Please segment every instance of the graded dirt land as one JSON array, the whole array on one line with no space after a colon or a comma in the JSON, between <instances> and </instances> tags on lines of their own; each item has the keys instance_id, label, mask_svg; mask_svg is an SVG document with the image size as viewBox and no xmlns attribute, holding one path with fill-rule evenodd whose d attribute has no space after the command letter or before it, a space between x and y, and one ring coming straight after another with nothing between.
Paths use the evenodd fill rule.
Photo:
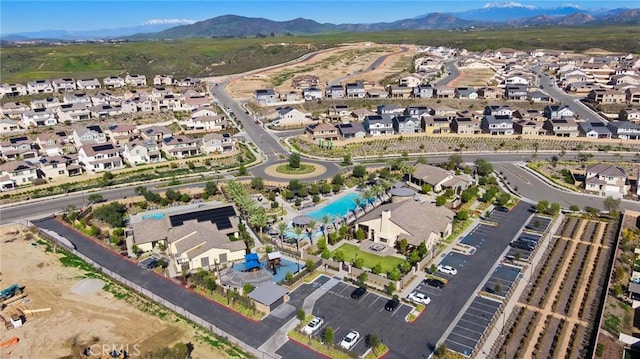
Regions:
<instances>
[{"instance_id":1,"label":"graded dirt land","mask_svg":"<svg viewBox=\"0 0 640 359\"><path fill-rule=\"evenodd\" d=\"M60 259L62 254L47 251L51 246L44 242L35 245L37 238L31 233L23 232L21 225L0 226L0 265L1 277L0 286L4 288L16 283L23 287L26 297L8 305L1 312L3 317L7 319L20 311L51 308L47 311L24 315L26 320L21 327L10 329L0 328L0 343L15 337L19 338L18 344L0 348L0 358L81 358L83 352L89 348L90 358L105 357L110 348L123 348L133 357L147 358L147 353L182 342L194 344L193 358L228 358L226 354L197 340L199 332L183 320L179 320L171 313L157 308L144 313L129 299L119 299L113 294L100 288L99 279L87 279L87 271L73 266L64 267ZM164 319L151 313L164 312ZM129 293L124 288L121 293Z\"/></svg>"},{"instance_id":2,"label":"graded dirt land","mask_svg":"<svg viewBox=\"0 0 640 359\"><path fill-rule=\"evenodd\" d=\"M400 47L396 45L383 45L371 43L357 43L342 46L320 52L304 60L289 64L272 67L267 70L251 73L229 83L226 88L232 97L242 99L252 99L254 90L264 88L273 88L281 94L294 89L291 80L297 75L313 75L319 77L320 87L323 88L326 82L341 80L345 82L364 81L366 85L380 87L379 81L392 74L400 72L408 67L411 58L414 54L410 45L408 51L402 52ZM369 71L364 71L377 59L385 55L389 55L384 62Z\"/></svg>"}]
</instances>

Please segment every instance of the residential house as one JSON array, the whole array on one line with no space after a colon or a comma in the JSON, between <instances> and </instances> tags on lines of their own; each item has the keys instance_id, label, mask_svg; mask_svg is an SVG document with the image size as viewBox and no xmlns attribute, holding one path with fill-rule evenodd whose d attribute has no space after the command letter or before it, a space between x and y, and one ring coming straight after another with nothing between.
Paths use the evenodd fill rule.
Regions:
<instances>
[{"instance_id":1,"label":"residential house","mask_svg":"<svg viewBox=\"0 0 640 359\"><path fill-rule=\"evenodd\" d=\"M589 138L602 139L611 139L612 135L611 131L607 127L606 123L597 120L589 121L588 120L578 123L580 132L584 136Z\"/></svg>"},{"instance_id":2,"label":"residential house","mask_svg":"<svg viewBox=\"0 0 640 359\"><path fill-rule=\"evenodd\" d=\"M636 140L640 139L640 125L631 122L625 121L610 121L607 126L612 133L614 138L630 140Z\"/></svg>"},{"instance_id":3,"label":"residential house","mask_svg":"<svg viewBox=\"0 0 640 359\"><path fill-rule=\"evenodd\" d=\"M411 75L399 79L398 85L401 86L405 87L414 88L422 84L424 79L422 77L415 74L411 74Z\"/></svg>"},{"instance_id":4,"label":"residential house","mask_svg":"<svg viewBox=\"0 0 640 359\"><path fill-rule=\"evenodd\" d=\"M2 191L12 189L18 186L29 184L37 178L37 171L36 167L25 161L10 161L0 165L0 180L2 183Z\"/></svg>"},{"instance_id":5,"label":"residential house","mask_svg":"<svg viewBox=\"0 0 640 359\"><path fill-rule=\"evenodd\" d=\"M34 148L32 139L27 136L18 136L14 137L11 137L4 141L0 143L0 152L2 159L6 161L10 161L22 159L30 159L37 158L38 154L36 149Z\"/></svg>"},{"instance_id":6,"label":"residential house","mask_svg":"<svg viewBox=\"0 0 640 359\"><path fill-rule=\"evenodd\" d=\"M624 92L611 89L600 88L598 89L594 89L590 91L587 97L589 99L600 104L609 104L626 103L626 96Z\"/></svg>"},{"instance_id":7,"label":"residential house","mask_svg":"<svg viewBox=\"0 0 640 359\"><path fill-rule=\"evenodd\" d=\"M189 130L214 131L220 131L224 130L227 126L227 121L225 117L218 115L213 116L199 116L180 121L180 124L184 126Z\"/></svg>"},{"instance_id":8,"label":"residential house","mask_svg":"<svg viewBox=\"0 0 640 359\"><path fill-rule=\"evenodd\" d=\"M188 77L186 78L185 78L176 82L176 86L181 87L194 87L198 85L201 81L199 78Z\"/></svg>"},{"instance_id":9,"label":"residential house","mask_svg":"<svg viewBox=\"0 0 640 359\"><path fill-rule=\"evenodd\" d=\"M487 133L493 135L513 135L514 131L513 124L511 116L503 115L484 115L481 123L481 127L484 133Z\"/></svg>"},{"instance_id":10,"label":"residential house","mask_svg":"<svg viewBox=\"0 0 640 359\"><path fill-rule=\"evenodd\" d=\"M372 87L366 90L366 97L368 98L372 98L376 99L381 98L388 98L388 93L386 89L380 88Z\"/></svg>"},{"instance_id":11,"label":"residential house","mask_svg":"<svg viewBox=\"0 0 640 359\"><path fill-rule=\"evenodd\" d=\"M546 119L553 119L570 117L573 118L575 113L570 109L568 105L546 105L543 114Z\"/></svg>"},{"instance_id":12,"label":"residential house","mask_svg":"<svg viewBox=\"0 0 640 359\"><path fill-rule=\"evenodd\" d=\"M418 98L430 98L434 97L434 88L430 85L420 85L413 88L413 97Z\"/></svg>"},{"instance_id":13,"label":"residential house","mask_svg":"<svg viewBox=\"0 0 640 359\"><path fill-rule=\"evenodd\" d=\"M520 119L524 119L539 122L544 122L544 117L540 111L533 109L528 109L524 110L522 109L518 109L520 110L513 111L512 116L513 118Z\"/></svg>"},{"instance_id":14,"label":"residential house","mask_svg":"<svg viewBox=\"0 0 640 359\"><path fill-rule=\"evenodd\" d=\"M455 90L455 96L456 98L465 99L477 99L478 95L476 91L471 87L456 87Z\"/></svg>"},{"instance_id":15,"label":"residential house","mask_svg":"<svg viewBox=\"0 0 640 359\"><path fill-rule=\"evenodd\" d=\"M91 111L85 104L81 103L62 103L56 110L56 114L60 122L65 123L73 123L78 121L87 120L91 118Z\"/></svg>"},{"instance_id":16,"label":"residential house","mask_svg":"<svg viewBox=\"0 0 640 359\"><path fill-rule=\"evenodd\" d=\"M493 99L500 99L502 96L502 92L496 88L494 87L482 87L477 90L478 96L478 97L486 100Z\"/></svg>"},{"instance_id":17,"label":"residential house","mask_svg":"<svg viewBox=\"0 0 640 359\"><path fill-rule=\"evenodd\" d=\"M341 85L331 85L325 88L325 97L332 99L340 99L345 97L345 90L343 86Z\"/></svg>"},{"instance_id":18,"label":"residential house","mask_svg":"<svg viewBox=\"0 0 640 359\"><path fill-rule=\"evenodd\" d=\"M408 98L412 96L413 92L413 88L408 86L400 85L389 85L388 88L388 97L393 98Z\"/></svg>"},{"instance_id":19,"label":"residential house","mask_svg":"<svg viewBox=\"0 0 640 359\"><path fill-rule=\"evenodd\" d=\"M404 115L397 115L392 118L393 129L396 134L408 134L419 133L423 132L421 125L421 121L412 116Z\"/></svg>"},{"instance_id":20,"label":"residential house","mask_svg":"<svg viewBox=\"0 0 640 359\"><path fill-rule=\"evenodd\" d=\"M439 117L428 115L426 115L421 117L421 126L424 132L429 135L438 134L447 134L451 132L451 128L450 121L447 117Z\"/></svg>"},{"instance_id":21,"label":"residential house","mask_svg":"<svg viewBox=\"0 0 640 359\"><path fill-rule=\"evenodd\" d=\"M445 117L451 120L452 119L457 116L457 110L448 106L439 104L437 104L432 106L430 111L429 114L438 117Z\"/></svg>"},{"instance_id":22,"label":"residential house","mask_svg":"<svg viewBox=\"0 0 640 359\"><path fill-rule=\"evenodd\" d=\"M130 86L133 87L143 87L147 86L147 82L146 77L145 75L133 74L127 74L125 77L125 83Z\"/></svg>"},{"instance_id":23,"label":"residential house","mask_svg":"<svg viewBox=\"0 0 640 359\"><path fill-rule=\"evenodd\" d=\"M0 97L3 96L14 97L21 96L25 96L28 94L27 87L21 84L12 83L10 84L2 83L4 84L0 84Z\"/></svg>"},{"instance_id":24,"label":"residential house","mask_svg":"<svg viewBox=\"0 0 640 359\"><path fill-rule=\"evenodd\" d=\"M358 109L356 109L351 111L351 117L349 120L365 121L364 120L365 117L371 115L375 115L376 113L368 109L362 108Z\"/></svg>"},{"instance_id":25,"label":"residential house","mask_svg":"<svg viewBox=\"0 0 640 359\"><path fill-rule=\"evenodd\" d=\"M73 91L77 89L77 85L75 80L72 78L62 78L60 79L54 79L51 83L54 90L54 91L59 92Z\"/></svg>"},{"instance_id":26,"label":"residential house","mask_svg":"<svg viewBox=\"0 0 640 359\"><path fill-rule=\"evenodd\" d=\"M273 89L259 89L254 91L254 99L258 104L263 105L267 105L272 104L276 102L277 95Z\"/></svg>"},{"instance_id":27,"label":"residential house","mask_svg":"<svg viewBox=\"0 0 640 359\"><path fill-rule=\"evenodd\" d=\"M204 107L210 107L211 105L211 99L206 96L202 95L199 95L195 96L185 97L184 101L186 109L192 110Z\"/></svg>"},{"instance_id":28,"label":"residential house","mask_svg":"<svg viewBox=\"0 0 640 359\"><path fill-rule=\"evenodd\" d=\"M106 130L104 131L109 140L118 146L120 146L133 140L138 137L139 131L134 125L128 124L115 124L108 126Z\"/></svg>"},{"instance_id":29,"label":"residential house","mask_svg":"<svg viewBox=\"0 0 640 359\"><path fill-rule=\"evenodd\" d=\"M91 106L89 109L92 118L101 119L122 115L122 107L119 105L100 104L102 105Z\"/></svg>"},{"instance_id":30,"label":"residential house","mask_svg":"<svg viewBox=\"0 0 640 359\"><path fill-rule=\"evenodd\" d=\"M428 115L430 110L425 106L407 106L402 114L413 117L419 119L424 115Z\"/></svg>"},{"instance_id":31,"label":"residential house","mask_svg":"<svg viewBox=\"0 0 640 359\"><path fill-rule=\"evenodd\" d=\"M450 171L436 166L418 163L415 167L415 171L412 173L410 181L420 187L426 184L430 185L435 192L441 192L450 189L458 194L460 193L471 185L473 181L468 175L457 175Z\"/></svg>"},{"instance_id":32,"label":"residential house","mask_svg":"<svg viewBox=\"0 0 640 359\"><path fill-rule=\"evenodd\" d=\"M74 176L82 174L82 169L79 163L76 155L69 155L47 156L41 158L37 163L37 167L38 177L42 177L47 179L50 181L55 178L59 177Z\"/></svg>"},{"instance_id":33,"label":"residential house","mask_svg":"<svg viewBox=\"0 0 640 359\"><path fill-rule=\"evenodd\" d=\"M87 107L91 106L92 104L91 97L85 93L66 93L68 94L63 94L63 103L70 104L78 103L79 104L83 104Z\"/></svg>"},{"instance_id":34,"label":"residential house","mask_svg":"<svg viewBox=\"0 0 640 359\"><path fill-rule=\"evenodd\" d=\"M78 160L80 164L86 172L92 174L100 172L115 170L124 168L124 164L119 154L119 150L111 143L90 143L81 146L78 151Z\"/></svg>"},{"instance_id":35,"label":"residential house","mask_svg":"<svg viewBox=\"0 0 640 359\"><path fill-rule=\"evenodd\" d=\"M355 138L364 138L366 135L366 131L364 127L361 123L357 122L353 122L349 123L342 123L335 125L341 137L346 139Z\"/></svg>"},{"instance_id":36,"label":"residential house","mask_svg":"<svg viewBox=\"0 0 640 359\"><path fill-rule=\"evenodd\" d=\"M22 121L23 125L27 128L36 127L40 127L53 126L57 124L57 120L55 116L55 110L47 108L38 108L27 111L22 114Z\"/></svg>"},{"instance_id":37,"label":"residential house","mask_svg":"<svg viewBox=\"0 0 640 359\"><path fill-rule=\"evenodd\" d=\"M553 98L545 93L541 91L534 91L528 94L528 98L530 101L537 102L553 102Z\"/></svg>"},{"instance_id":38,"label":"residential house","mask_svg":"<svg viewBox=\"0 0 640 359\"><path fill-rule=\"evenodd\" d=\"M529 136L542 136L547 134L547 131L543 127L543 121L536 121L528 119L520 119L514 118L513 123L514 133Z\"/></svg>"},{"instance_id":39,"label":"residential house","mask_svg":"<svg viewBox=\"0 0 640 359\"><path fill-rule=\"evenodd\" d=\"M214 153L219 154L235 150L235 142L233 137L228 134L209 133L203 137L200 146L201 152L208 154Z\"/></svg>"},{"instance_id":40,"label":"residential house","mask_svg":"<svg viewBox=\"0 0 640 359\"><path fill-rule=\"evenodd\" d=\"M1 118L0 121L0 135L7 134L13 132L19 131L22 129L21 128L18 122L8 118Z\"/></svg>"},{"instance_id":41,"label":"residential house","mask_svg":"<svg viewBox=\"0 0 640 359\"><path fill-rule=\"evenodd\" d=\"M15 119L20 119L23 113L31 110L30 106L26 104L19 102L9 102L2 104L1 110L2 114L10 118Z\"/></svg>"},{"instance_id":42,"label":"residential house","mask_svg":"<svg viewBox=\"0 0 640 359\"><path fill-rule=\"evenodd\" d=\"M60 132L47 132L38 134L33 142L38 148L38 152L43 156L56 156L64 154L71 154L76 153L76 146L70 141L65 132Z\"/></svg>"},{"instance_id":43,"label":"residential house","mask_svg":"<svg viewBox=\"0 0 640 359\"><path fill-rule=\"evenodd\" d=\"M640 124L640 108L627 108L620 111L619 114L618 118L621 120L632 122L638 124Z\"/></svg>"},{"instance_id":44,"label":"residential house","mask_svg":"<svg viewBox=\"0 0 640 359\"><path fill-rule=\"evenodd\" d=\"M621 198L628 193L630 187L628 184L628 179L624 169L621 168L612 164L599 163L591 166L587 166L585 180L585 191L594 192L602 196L611 196L615 198Z\"/></svg>"},{"instance_id":45,"label":"residential house","mask_svg":"<svg viewBox=\"0 0 640 359\"><path fill-rule=\"evenodd\" d=\"M122 154L126 162L132 166L135 166L141 164L157 163L163 161L158 143L153 140L133 140L135 141L128 142L123 145L123 150Z\"/></svg>"},{"instance_id":46,"label":"residential house","mask_svg":"<svg viewBox=\"0 0 640 359\"><path fill-rule=\"evenodd\" d=\"M628 87L625 91L625 94L626 102L630 104L639 104L640 102L640 86L630 86L632 87Z\"/></svg>"},{"instance_id":47,"label":"residential house","mask_svg":"<svg viewBox=\"0 0 640 359\"><path fill-rule=\"evenodd\" d=\"M333 141L339 139L338 130L334 125L327 123L316 123L318 124L313 124L307 127L305 130L311 137L314 140L322 140Z\"/></svg>"},{"instance_id":48,"label":"residential house","mask_svg":"<svg viewBox=\"0 0 640 359\"><path fill-rule=\"evenodd\" d=\"M121 88L125 86L126 84L125 80L119 76L108 76L103 79L103 83L104 87L110 89L117 88Z\"/></svg>"},{"instance_id":49,"label":"residential house","mask_svg":"<svg viewBox=\"0 0 640 359\"><path fill-rule=\"evenodd\" d=\"M363 126L369 135L376 137L381 136L394 135L392 116L386 114L384 115L380 115L368 116L364 118Z\"/></svg>"},{"instance_id":50,"label":"residential house","mask_svg":"<svg viewBox=\"0 0 640 359\"><path fill-rule=\"evenodd\" d=\"M201 153L198 144L198 140L189 137L184 135L177 135L162 139L161 145L161 149L166 153L167 157L178 159L181 159L189 157L198 155Z\"/></svg>"},{"instance_id":51,"label":"residential house","mask_svg":"<svg viewBox=\"0 0 640 359\"><path fill-rule=\"evenodd\" d=\"M314 87L303 88L302 93L303 97L305 101L312 101L321 100L323 96L322 95L322 91L320 88Z\"/></svg>"},{"instance_id":52,"label":"residential house","mask_svg":"<svg viewBox=\"0 0 640 359\"><path fill-rule=\"evenodd\" d=\"M505 87L505 91L504 96L507 100L515 100L522 101L527 100L528 97L527 86L521 85L510 85Z\"/></svg>"},{"instance_id":53,"label":"residential house","mask_svg":"<svg viewBox=\"0 0 640 359\"><path fill-rule=\"evenodd\" d=\"M428 249L432 249L452 233L452 224L455 214L444 206L439 207L427 202L419 202L411 200L382 205L361 218L356 223L356 229L364 231L367 240L384 244L390 247L396 247L401 241L405 241L414 249L424 243Z\"/></svg>"},{"instance_id":54,"label":"residential house","mask_svg":"<svg viewBox=\"0 0 640 359\"><path fill-rule=\"evenodd\" d=\"M157 99L157 107L159 111L182 111L182 104L179 97L173 94L167 94L161 98Z\"/></svg>"},{"instance_id":55,"label":"residential house","mask_svg":"<svg viewBox=\"0 0 640 359\"><path fill-rule=\"evenodd\" d=\"M173 76L171 75L155 75L153 81L153 85L156 86L169 86L173 85Z\"/></svg>"},{"instance_id":56,"label":"residential house","mask_svg":"<svg viewBox=\"0 0 640 359\"><path fill-rule=\"evenodd\" d=\"M366 94L363 82L362 81L358 81L358 82L351 83L347 83L346 86L346 97L349 98L364 98Z\"/></svg>"},{"instance_id":57,"label":"residential house","mask_svg":"<svg viewBox=\"0 0 640 359\"><path fill-rule=\"evenodd\" d=\"M172 131L166 127L157 125L152 125L144 128L140 128L140 134L143 139L148 139L153 140L157 142L161 141L164 139L172 136Z\"/></svg>"},{"instance_id":58,"label":"residential house","mask_svg":"<svg viewBox=\"0 0 640 359\"><path fill-rule=\"evenodd\" d=\"M300 100L300 95L298 92L294 91L289 91L287 92L279 95L279 97L280 101L289 102L299 102Z\"/></svg>"},{"instance_id":59,"label":"residential house","mask_svg":"<svg viewBox=\"0 0 640 359\"><path fill-rule=\"evenodd\" d=\"M483 114L486 115L505 116L509 116L510 118L513 114L513 110L507 105L489 105L485 107Z\"/></svg>"},{"instance_id":60,"label":"residential house","mask_svg":"<svg viewBox=\"0 0 640 359\"><path fill-rule=\"evenodd\" d=\"M327 116L330 121L335 122L341 122L350 121L352 113L347 105L339 104L328 107L327 112Z\"/></svg>"},{"instance_id":61,"label":"residential house","mask_svg":"<svg viewBox=\"0 0 640 359\"><path fill-rule=\"evenodd\" d=\"M544 123L543 128L546 129L548 134L559 137L578 137L580 133L578 126L575 120L571 117L563 117L557 118L547 119Z\"/></svg>"},{"instance_id":62,"label":"residential house","mask_svg":"<svg viewBox=\"0 0 640 359\"><path fill-rule=\"evenodd\" d=\"M406 109L406 108L394 105L378 105L376 109L376 113L379 115L391 115L391 116L404 114Z\"/></svg>"},{"instance_id":63,"label":"residential house","mask_svg":"<svg viewBox=\"0 0 640 359\"><path fill-rule=\"evenodd\" d=\"M111 93L107 92L99 92L94 94L90 95L91 102L94 106L111 104L114 99L114 98Z\"/></svg>"},{"instance_id":64,"label":"residential house","mask_svg":"<svg viewBox=\"0 0 640 359\"><path fill-rule=\"evenodd\" d=\"M457 117L452 120L450 125L451 129L454 133L466 135L473 134L480 134L482 130L481 128L481 124L480 120L472 117Z\"/></svg>"},{"instance_id":65,"label":"residential house","mask_svg":"<svg viewBox=\"0 0 640 359\"><path fill-rule=\"evenodd\" d=\"M520 74L514 74L516 75L509 76L505 78L503 83L507 86L514 85L522 85L527 86L529 85L529 81L526 75Z\"/></svg>"},{"instance_id":66,"label":"residential house","mask_svg":"<svg viewBox=\"0 0 640 359\"><path fill-rule=\"evenodd\" d=\"M130 100L136 105L137 111L138 112L152 112L153 110L153 102L145 95L140 95L142 96L135 97Z\"/></svg>"},{"instance_id":67,"label":"residential house","mask_svg":"<svg viewBox=\"0 0 640 359\"><path fill-rule=\"evenodd\" d=\"M157 100L161 99L168 95L172 95L174 94L172 89L166 87L160 86L156 87L154 87L151 92L151 97L152 99Z\"/></svg>"},{"instance_id":68,"label":"residential house","mask_svg":"<svg viewBox=\"0 0 640 359\"><path fill-rule=\"evenodd\" d=\"M48 98L39 99L35 99L31 101L31 107L32 109L41 108L50 108L54 109L60 106L61 104L58 98L54 97L46 97Z\"/></svg>"},{"instance_id":69,"label":"residential house","mask_svg":"<svg viewBox=\"0 0 640 359\"><path fill-rule=\"evenodd\" d=\"M234 261L242 260L246 252L246 246L242 240L238 240L239 236L239 214L234 204L226 204L210 205L205 203L197 206L178 207L170 208L161 212L163 216L154 215L149 212L139 214L130 220L133 236L133 242L140 250L150 251L159 244L166 248L171 259L172 272L178 273L194 271L201 268L205 270L213 270L217 264L228 265Z\"/></svg>"},{"instance_id":70,"label":"residential house","mask_svg":"<svg viewBox=\"0 0 640 359\"><path fill-rule=\"evenodd\" d=\"M452 98L455 96L455 92L454 88L447 86L435 86L434 89L434 98Z\"/></svg>"},{"instance_id":71,"label":"residential house","mask_svg":"<svg viewBox=\"0 0 640 359\"><path fill-rule=\"evenodd\" d=\"M78 146L95 143L100 144L107 142L106 134L103 132L102 128L98 125L89 125L87 126L80 126L76 127L73 131L73 142Z\"/></svg>"},{"instance_id":72,"label":"residential house","mask_svg":"<svg viewBox=\"0 0 640 359\"><path fill-rule=\"evenodd\" d=\"M36 81L31 81L27 83L27 93L29 94L33 94L50 93L54 92L53 86L49 80L34 80Z\"/></svg>"},{"instance_id":73,"label":"residential house","mask_svg":"<svg viewBox=\"0 0 640 359\"><path fill-rule=\"evenodd\" d=\"M77 89L83 90L93 90L98 89L102 87L99 81L95 78L90 78L92 79L83 79L77 80Z\"/></svg>"},{"instance_id":74,"label":"residential house","mask_svg":"<svg viewBox=\"0 0 640 359\"><path fill-rule=\"evenodd\" d=\"M271 124L274 126L299 126L311 122L311 118L309 114L304 113L294 108L290 107L286 107L277 109L277 116L275 120Z\"/></svg>"}]
</instances>

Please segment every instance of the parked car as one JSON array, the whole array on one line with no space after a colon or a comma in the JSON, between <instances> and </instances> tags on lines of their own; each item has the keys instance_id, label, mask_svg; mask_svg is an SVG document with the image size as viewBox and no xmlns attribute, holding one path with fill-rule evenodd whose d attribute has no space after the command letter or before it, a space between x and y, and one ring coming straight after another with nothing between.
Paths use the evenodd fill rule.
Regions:
<instances>
[{"instance_id":1,"label":"parked car","mask_svg":"<svg viewBox=\"0 0 640 359\"><path fill-rule=\"evenodd\" d=\"M532 251L535 249L535 245L529 242L527 242L520 240L516 240L512 242L511 241L511 246L514 248L522 249L530 251Z\"/></svg>"},{"instance_id":2,"label":"parked car","mask_svg":"<svg viewBox=\"0 0 640 359\"><path fill-rule=\"evenodd\" d=\"M423 283L440 289L444 288L444 287L446 283L438 279L431 278L423 280Z\"/></svg>"},{"instance_id":3,"label":"parked car","mask_svg":"<svg viewBox=\"0 0 640 359\"><path fill-rule=\"evenodd\" d=\"M427 296L425 294L416 292L411 292L407 297L410 301L414 302L414 303L427 305L430 303L431 299Z\"/></svg>"},{"instance_id":4,"label":"parked car","mask_svg":"<svg viewBox=\"0 0 640 359\"><path fill-rule=\"evenodd\" d=\"M309 335L313 334L315 332L322 326L324 322L322 318L318 317L314 317L303 329L303 332Z\"/></svg>"},{"instance_id":5,"label":"parked car","mask_svg":"<svg viewBox=\"0 0 640 359\"><path fill-rule=\"evenodd\" d=\"M366 293L367 289L362 287L357 287L351 294L351 298L355 299L359 299Z\"/></svg>"},{"instance_id":6,"label":"parked car","mask_svg":"<svg viewBox=\"0 0 640 359\"><path fill-rule=\"evenodd\" d=\"M448 265L439 265L438 264L437 269L439 272L451 275L456 275L458 270Z\"/></svg>"},{"instance_id":7,"label":"parked car","mask_svg":"<svg viewBox=\"0 0 640 359\"><path fill-rule=\"evenodd\" d=\"M340 346L345 349L348 350L352 349L360 338L360 334L356 331L352 330L344 336L341 342L340 341Z\"/></svg>"},{"instance_id":8,"label":"parked car","mask_svg":"<svg viewBox=\"0 0 640 359\"><path fill-rule=\"evenodd\" d=\"M400 304L400 303L399 299L395 298L391 299L385 304L385 310L390 311L394 311Z\"/></svg>"}]
</instances>

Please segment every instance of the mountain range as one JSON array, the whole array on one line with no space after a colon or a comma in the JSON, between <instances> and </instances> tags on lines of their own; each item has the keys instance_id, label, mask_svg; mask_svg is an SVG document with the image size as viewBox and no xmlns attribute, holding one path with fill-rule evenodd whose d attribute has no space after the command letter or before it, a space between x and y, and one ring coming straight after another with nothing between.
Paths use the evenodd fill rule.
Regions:
<instances>
[{"instance_id":1,"label":"mountain range","mask_svg":"<svg viewBox=\"0 0 640 359\"><path fill-rule=\"evenodd\" d=\"M274 21L262 18L251 18L234 15L226 15L196 22L187 20L151 21L139 26L124 28L77 32L58 30L50 30L28 33L2 35L1 39L5 41L22 41L38 39L73 40L125 39L130 40L153 40L204 37L245 37L282 35L286 34L301 35L334 32L365 32L395 30L429 30L474 29L508 27L553 26L580 26L620 24L625 25L640 25L640 9L586 9L571 5L552 8L542 8L525 5L515 2L488 3L481 8L453 13L430 13L396 21L365 24L342 24L320 23L313 20L301 18L285 21ZM185 25L174 26L181 23Z\"/></svg>"}]
</instances>

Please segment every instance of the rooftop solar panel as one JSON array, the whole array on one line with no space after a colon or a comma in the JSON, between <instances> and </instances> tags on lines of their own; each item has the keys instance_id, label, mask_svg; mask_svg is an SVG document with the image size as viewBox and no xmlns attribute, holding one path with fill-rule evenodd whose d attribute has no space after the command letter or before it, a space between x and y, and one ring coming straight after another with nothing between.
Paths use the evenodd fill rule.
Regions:
<instances>
[{"instance_id":1,"label":"rooftop solar panel","mask_svg":"<svg viewBox=\"0 0 640 359\"><path fill-rule=\"evenodd\" d=\"M230 218L237 215L232 205L223 207L208 209L186 213L173 215L169 217L171 226L174 227L182 225L185 221L196 220L199 222L209 221L217 226L219 230L229 229L233 227L231 223Z\"/></svg>"}]
</instances>

